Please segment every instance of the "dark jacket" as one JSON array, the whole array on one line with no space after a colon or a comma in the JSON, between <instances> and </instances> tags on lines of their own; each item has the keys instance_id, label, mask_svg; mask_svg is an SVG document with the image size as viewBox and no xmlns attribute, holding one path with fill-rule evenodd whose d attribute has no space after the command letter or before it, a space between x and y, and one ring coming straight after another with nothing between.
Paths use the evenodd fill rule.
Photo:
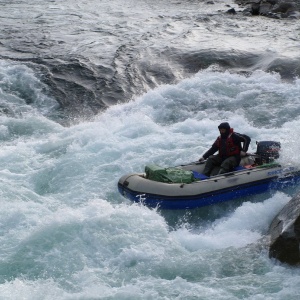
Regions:
<instances>
[{"instance_id":1,"label":"dark jacket","mask_svg":"<svg viewBox=\"0 0 300 300\"><path fill-rule=\"evenodd\" d=\"M233 141L234 144L238 146L240 150L239 152L242 151L247 152L251 139L249 136L243 134L235 133L237 132L232 132L231 137ZM220 155L220 145L219 141L220 137L218 137L211 147L203 156L204 159L206 159L211 155L215 154L218 150L219 151L218 155ZM236 156L237 160L240 161L240 155L233 155ZM222 158L223 160L229 157L227 156L223 156Z\"/></svg>"}]
</instances>

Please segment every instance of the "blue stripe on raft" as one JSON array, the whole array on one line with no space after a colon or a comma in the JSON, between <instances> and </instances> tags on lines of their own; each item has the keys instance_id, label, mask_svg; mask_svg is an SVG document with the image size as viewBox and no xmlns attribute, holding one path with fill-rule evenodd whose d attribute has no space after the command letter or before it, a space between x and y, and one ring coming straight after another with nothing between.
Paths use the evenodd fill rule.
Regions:
<instances>
[{"instance_id":1,"label":"blue stripe on raft","mask_svg":"<svg viewBox=\"0 0 300 300\"><path fill-rule=\"evenodd\" d=\"M300 180L300 173L295 176L290 176L280 179L276 177L270 178L233 187L217 190L213 192L190 196L168 196L137 192L131 190L124 186L125 185L118 184L119 192L125 197L134 202L142 203L149 207L158 207L164 209L188 209L206 206L231 200L243 197L266 192L272 190L280 190L288 186L297 184Z\"/></svg>"},{"instance_id":2,"label":"blue stripe on raft","mask_svg":"<svg viewBox=\"0 0 300 300\"><path fill-rule=\"evenodd\" d=\"M209 178L209 177L201 173L199 173L195 171L193 171L193 177L196 179L204 180Z\"/></svg>"}]
</instances>

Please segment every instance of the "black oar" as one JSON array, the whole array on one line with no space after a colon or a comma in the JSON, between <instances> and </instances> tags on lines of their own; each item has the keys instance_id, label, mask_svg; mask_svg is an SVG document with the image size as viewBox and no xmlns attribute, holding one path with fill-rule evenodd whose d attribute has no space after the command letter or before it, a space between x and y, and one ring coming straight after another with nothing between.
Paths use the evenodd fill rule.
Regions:
<instances>
[{"instance_id":1,"label":"black oar","mask_svg":"<svg viewBox=\"0 0 300 300\"><path fill-rule=\"evenodd\" d=\"M205 163L207 161L205 160L201 161L199 161L191 162L189 163L176 166L177 167L179 167L191 165L200 165Z\"/></svg>"}]
</instances>

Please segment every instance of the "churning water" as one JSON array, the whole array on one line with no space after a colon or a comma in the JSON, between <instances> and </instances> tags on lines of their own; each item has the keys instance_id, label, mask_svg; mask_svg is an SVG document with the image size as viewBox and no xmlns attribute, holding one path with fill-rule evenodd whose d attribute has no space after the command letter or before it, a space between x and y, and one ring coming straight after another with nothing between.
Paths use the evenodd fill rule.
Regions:
<instances>
[{"instance_id":1,"label":"churning water","mask_svg":"<svg viewBox=\"0 0 300 300\"><path fill-rule=\"evenodd\" d=\"M2 54L0 64L0 204L0 299L225 299L300 299L300 270L281 264L268 258L266 235L270 222L296 191L292 190L261 195L200 209L181 211L160 211L133 204L117 193L117 181L121 175L134 171L143 171L145 164L154 163L164 166L177 165L197 160L216 138L218 124L226 119L237 132L248 134L252 139L250 153L255 151L255 141L276 140L282 143L281 163L300 166L300 82L296 75L299 70L299 45L296 21L257 19L240 16L230 18L217 10L226 8L222 2L210 5L196 1L130 1L124 4L120 1L33 1L3 1L1 41ZM227 34L232 40L220 39ZM270 29L273 25L277 30L277 35ZM275 65L278 72L271 72Z\"/></svg>"}]
</instances>

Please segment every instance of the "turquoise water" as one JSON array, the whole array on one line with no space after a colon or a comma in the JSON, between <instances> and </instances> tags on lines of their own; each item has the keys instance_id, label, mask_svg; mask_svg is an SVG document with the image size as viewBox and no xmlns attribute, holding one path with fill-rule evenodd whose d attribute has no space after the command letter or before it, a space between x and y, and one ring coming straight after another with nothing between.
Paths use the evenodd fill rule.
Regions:
<instances>
[{"instance_id":1,"label":"turquoise water","mask_svg":"<svg viewBox=\"0 0 300 300\"><path fill-rule=\"evenodd\" d=\"M162 85L126 103L115 105L88 121L83 121L65 128L49 118L55 109L55 101L43 93L43 85L30 68L5 62L1 64L1 101L14 112L0 115L0 139L0 203L0 299L265 299L299 299L300 270L281 264L268 258L266 234L271 220L290 199L294 191L256 196L230 203L189 211L160 211L133 204L117 193L117 182L120 176L131 171L143 171L145 164L152 163L168 166L197 160L212 143L217 135L217 125L226 119L236 131L250 135L252 139L250 151L255 151L255 140L276 140L282 143L281 163L299 164L299 137L300 81L286 82L277 75L259 71L247 76L207 69L174 85ZM26 89L32 88L32 104L28 105L21 94L8 89L13 83L10 76L13 69Z\"/></svg>"},{"instance_id":2,"label":"turquoise water","mask_svg":"<svg viewBox=\"0 0 300 300\"><path fill-rule=\"evenodd\" d=\"M217 125L226 120L236 131L252 137L249 153L256 150L255 141L274 140L282 143L280 164L300 166L300 135L299 20L243 16L240 6L231 1L170 1L140 0L136 1L102 0L50 0L20 1L2 0L0 14L0 287L0 300L77 300L212 300L298 300L300 296L300 269L281 264L268 258L268 227L273 218L299 189L290 189L283 192L270 193L194 210L170 211L153 210L130 202L118 193L117 182L123 174L143 171L146 164L154 163L163 166L173 166L195 161L210 147L218 134ZM237 10L236 16L225 13L231 6Z\"/></svg>"}]
</instances>

